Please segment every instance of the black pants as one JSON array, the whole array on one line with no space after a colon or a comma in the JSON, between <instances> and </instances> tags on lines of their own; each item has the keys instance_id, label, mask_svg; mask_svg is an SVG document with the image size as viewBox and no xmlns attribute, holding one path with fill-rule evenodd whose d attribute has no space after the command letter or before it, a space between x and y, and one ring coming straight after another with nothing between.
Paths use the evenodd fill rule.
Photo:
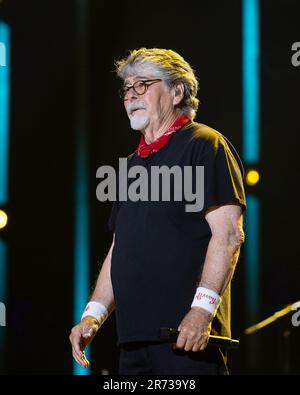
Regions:
<instances>
[{"instance_id":1,"label":"black pants","mask_svg":"<svg viewBox=\"0 0 300 395\"><path fill-rule=\"evenodd\" d=\"M196 353L191 351L187 352L183 350L173 350L171 343L143 342L122 343L120 346L119 375L143 375L147 374L181 375L222 375L229 374L226 365L226 360L219 349L208 349Z\"/></svg>"}]
</instances>

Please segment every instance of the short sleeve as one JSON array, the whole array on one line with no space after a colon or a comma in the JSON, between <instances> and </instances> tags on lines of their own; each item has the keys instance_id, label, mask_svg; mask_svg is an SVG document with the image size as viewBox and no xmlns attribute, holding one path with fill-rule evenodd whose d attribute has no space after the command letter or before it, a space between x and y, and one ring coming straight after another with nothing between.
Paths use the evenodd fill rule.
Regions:
<instances>
[{"instance_id":1,"label":"short sleeve","mask_svg":"<svg viewBox=\"0 0 300 395\"><path fill-rule=\"evenodd\" d=\"M206 149L202 158L201 163L204 167L204 202L203 213L207 212L208 209L213 206L219 206L235 202L236 203L241 205L243 212L246 208L246 201L243 180L244 169L240 159L234 148L229 141L224 138L220 137L213 141L209 141Z\"/></svg>"},{"instance_id":2,"label":"short sleeve","mask_svg":"<svg viewBox=\"0 0 300 395\"><path fill-rule=\"evenodd\" d=\"M118 193L119 189L119 176L117 176L116 183L116 199L113 203L108 221L107 223L108 227L111 232L115 232L116 222L118 213L120 208L122 204L122 201L119 201L119 197ZM134 152L127 157L127 167L134 155Z\"/></svg>"}]
</instances>

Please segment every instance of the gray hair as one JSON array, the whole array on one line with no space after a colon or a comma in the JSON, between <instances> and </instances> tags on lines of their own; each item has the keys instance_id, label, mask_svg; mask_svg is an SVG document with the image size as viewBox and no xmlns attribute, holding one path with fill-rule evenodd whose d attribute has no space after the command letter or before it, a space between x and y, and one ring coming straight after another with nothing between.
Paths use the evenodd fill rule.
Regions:
<instances>
[{"instance_id":1,"label":"gray hair","mask_svg":"<svg viewBox=\"0 0 300 395\"><path fill-rule=\"evenodd\" d=\"M125 58L115 62L117 76L124 80L130 76L137 75L137 71L145 71L150 72L154 76L163 80L169 88L174 87L178 82L182 82L184 86L184 97L178 105L182 110L192 121L196 115L199 103L199 101L196 96L198 92L198 82L193 69L179 54L172 50L168 49L152 48L148 49L143 47L132 51Z\"/></svg>"}]
</instances>

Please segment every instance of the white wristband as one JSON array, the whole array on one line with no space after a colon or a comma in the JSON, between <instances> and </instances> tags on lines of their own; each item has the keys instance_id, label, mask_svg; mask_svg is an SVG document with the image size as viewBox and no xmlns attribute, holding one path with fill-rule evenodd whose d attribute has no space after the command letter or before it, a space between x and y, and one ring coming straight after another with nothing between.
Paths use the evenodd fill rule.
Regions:
<instances>
[{"instance_id":1,"label":"white wristband","mask_svg":"<svg viewBox=\"0 0 300 395\"><path fill-rule=\"evenodd\" d=\"M87 305L81 318L82 319L87 316L92 316L98 320L101 325L102 325L108 316L108 311L105 306L101 303L93 301L90 301Z\"/></svg>"},{"instance_id":2,"label":"white wristband","mask_svg":"<svg viewBox=\"0 0 300 395\"><path fill-rule=\"evenodd\" d=\"M200 307L208 311L214 316L215 316L218 308L221 302L221 297L215 292L213 290L202 287L198 287L195 294L191 307Z\"/></svg>"}]
</instances>

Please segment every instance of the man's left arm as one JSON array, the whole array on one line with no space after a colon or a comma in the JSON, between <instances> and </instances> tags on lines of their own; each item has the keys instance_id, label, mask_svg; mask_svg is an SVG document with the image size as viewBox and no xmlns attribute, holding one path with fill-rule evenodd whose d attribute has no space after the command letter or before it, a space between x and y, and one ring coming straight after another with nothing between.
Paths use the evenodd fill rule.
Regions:
<instances>
[{"instance_id":1,"label":"man's left arm","mask_svg":"<svg viewBox=\"0 0 300 395\"><path fill-rule=\"evenodd\" d=\"M205 217L210 227L212 234L208 247L199 286L209 289L221 296L225 290L233 275L236 263L239 257L240 247L244 240L243 223L243 216L241 206L233 204L210 208ZM201 351L206 348L209 338L211 323L214 317L210 312L200 307L192 307L181 322L178 328L180 331L175 348L179 348L188 351Z\"/></svg>"}]
</instances>

